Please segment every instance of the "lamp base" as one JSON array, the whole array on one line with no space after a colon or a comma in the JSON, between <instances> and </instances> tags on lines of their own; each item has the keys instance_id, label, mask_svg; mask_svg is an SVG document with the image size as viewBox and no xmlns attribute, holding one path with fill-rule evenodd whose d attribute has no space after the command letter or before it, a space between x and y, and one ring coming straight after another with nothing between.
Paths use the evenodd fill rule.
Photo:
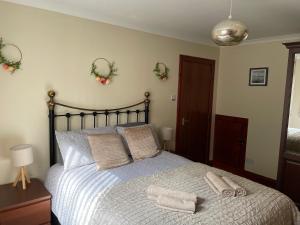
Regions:
<instances>
[{"instance_id":1,"label":"lamp base","mask_svg":"<svg viewBox=\"0 0 300 225\"><path fill-rule=\"evenodd\" d=\"M25 167L20 167L18 174L13 184L13 188L14 186L15 188L20 180L22 182L22 186L23 190L26 190L26 182L28 183L32 183L30 182L30 178L26 171Z\"/></svg>"}]
</instances>

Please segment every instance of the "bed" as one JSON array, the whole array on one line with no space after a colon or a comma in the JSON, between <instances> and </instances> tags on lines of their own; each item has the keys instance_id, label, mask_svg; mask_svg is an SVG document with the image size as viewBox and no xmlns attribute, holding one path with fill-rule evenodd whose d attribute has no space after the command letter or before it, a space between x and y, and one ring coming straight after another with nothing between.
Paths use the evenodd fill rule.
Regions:
<instances>
[{"instance_id":1,"label":"bed","mask_svg":"<svg viewBox=\"0 0 300 225\"><path fill-rule=\"evenodd\" d=\"M49 112L50 142L50 168L44 184L52 195L52 211L55 219L62 225L137 225L145 224L154 225L200 224L223 225L235 224L262 225L296 225L299 221L299 213L293 202L285 195L275 190L227 172L200 163L196 163L174 154L163 151L155 157L137 161L120 167L99 171L95 169L94 163L65 171L63 165L57 161L57 149L55 140L56 118L65 117L67 130L71 130L71 117L78 117L81 130L85 128L85 117L92 117L93 127L97 127L99 116L104 117L105 125L109 125L110 116L116 116L115 121L117 125L122 121L121 116L125 117L125 123L129 123L131 113L137 122L149 123L150 94L146 92L144 101L129 106L112 109L87 109L65 105L54 101L55 92L48 92L50 98L48 102ZM196 214L189 214L170 211L156 207L155 203L147 199L145 189L151 184L156 184L166 188L196 193L198 197ZM208 171L212 171L220 175L229 177L247 189L247 196L236 198L223 198L215 193L204 180L204 176ZM55 111L57 107L62 107L77 111L72 113L68 111L60 114Z\"/></svg>"},{"instance_id":2,"label":"bed","mask_svg":"<svg viewBox=\"0 0 300 225\"><path fill-rule=\"evenodd\" d=\"M288 128L287 145L287 150L292 152L300 154L300 129L298 128Z\"/></svg>"}]
</instances>

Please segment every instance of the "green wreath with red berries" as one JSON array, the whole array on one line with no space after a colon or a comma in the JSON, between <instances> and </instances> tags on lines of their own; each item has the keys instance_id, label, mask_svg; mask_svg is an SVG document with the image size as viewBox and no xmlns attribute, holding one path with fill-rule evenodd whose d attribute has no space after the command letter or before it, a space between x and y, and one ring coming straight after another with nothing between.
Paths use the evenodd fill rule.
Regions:
<instances>
[{"instance_id":1,"label":"green wreath with red berries","mask_svg":"<svg viewBox=\"0 0 300 225\"><path fill-rule=\"evenodd\" d=\"M2 64L3 69L6 71L10 72L12 75L16 70L20 69L22 58L22 53L20 49L16 45L12 44L4 43L2 38L0 38L0 64ZM17 49L20 55L20 56L19 60L10 60L5 57L2 52L3 49L8 46L9 46L13 47Z\"/></svg>"},{"instance_id":2,"label":"green wreath with red berries","mask_svg":"<svg viewBox=\"0 0 300 225\"><path fill-rule=\"evenodd\" d=\"M114 76L119 75L116 73L118 69L115 67L115 63L113 62L111 62L104 58L98 58L93 61L91 71L91 75L95 77L97 81L103 85L105 85L109 84ZM109 71L107 74L98 72L97 70L98 68L96 64L97 60L98 62L99 60L103 60L107 63L109 70Z\"/></svg>"},{"instance_id":3,"label":"green wreath with red berries","mask_svg":"<svg viewBox=\"0 0 300 225\"><path fill-rule=\"evenodd\" d=\"M170 69L166 66L166 64L161 62L157 62L154 69L153 70L154 74L160 79L163 80L167 80L168 78L169 73Z\"/></svg>"}]
</instances>

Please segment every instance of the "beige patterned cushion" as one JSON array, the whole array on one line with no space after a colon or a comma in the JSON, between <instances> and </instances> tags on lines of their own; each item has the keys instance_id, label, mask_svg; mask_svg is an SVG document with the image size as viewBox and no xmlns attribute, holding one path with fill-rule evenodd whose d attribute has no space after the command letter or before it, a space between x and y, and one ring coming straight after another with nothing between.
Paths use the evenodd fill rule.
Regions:
<instances>
[{"instance_id":1,"label":"beige patterned cushion","mask_svg":"<svg viewBox=\"0 0 300 225\"><path fill-rule=\"evenodd\" d=\"M126 128L124 131L124 136L128 144L129 149L133 159L136 160L152 157L158 154L159 150L152 133L151 127L147 126L141 126L139 127L134 127Z\"/></svg>"},{"instance_id":2,"label":"beige patterned cushion","mask_svg":"<svg viewBox=\"0 0 300 225\"><path fill-rule=\"evenodd\" d=\"M95 161L96 161L97 167L98 170L107 169L124 165L129 163L130 161L123 144L122 141L121 136L117 134L96 134L94 135L88 135L88 140L92 151L92 155Z\"/></svg>"}]
</instances>

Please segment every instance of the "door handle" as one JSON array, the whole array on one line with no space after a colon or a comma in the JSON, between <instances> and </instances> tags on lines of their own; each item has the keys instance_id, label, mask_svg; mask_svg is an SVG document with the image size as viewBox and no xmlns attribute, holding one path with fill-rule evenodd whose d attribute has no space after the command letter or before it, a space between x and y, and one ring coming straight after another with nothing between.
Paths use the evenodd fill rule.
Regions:
<instances>
[{"instance_id":1,"label":"door handle","mask_svg":"<svg viewBox=\"0 0 300 225\"><path fill-rule=\"evenodd\" d=\"M242 139L238 141L240 142L239 143L243 145L244 143L245 145L245 141Z\"/></svg>"},{"instance_id":2,"label":"door handle","mask_svg":"<svg viewBox=\"0 0 300 225\"><path fill-rule=\"evenodd\" d=\"M185 123L190 122L188 120L183 117L181 123L183 127L185 124Z\"/></svg>"}]
</instances>

